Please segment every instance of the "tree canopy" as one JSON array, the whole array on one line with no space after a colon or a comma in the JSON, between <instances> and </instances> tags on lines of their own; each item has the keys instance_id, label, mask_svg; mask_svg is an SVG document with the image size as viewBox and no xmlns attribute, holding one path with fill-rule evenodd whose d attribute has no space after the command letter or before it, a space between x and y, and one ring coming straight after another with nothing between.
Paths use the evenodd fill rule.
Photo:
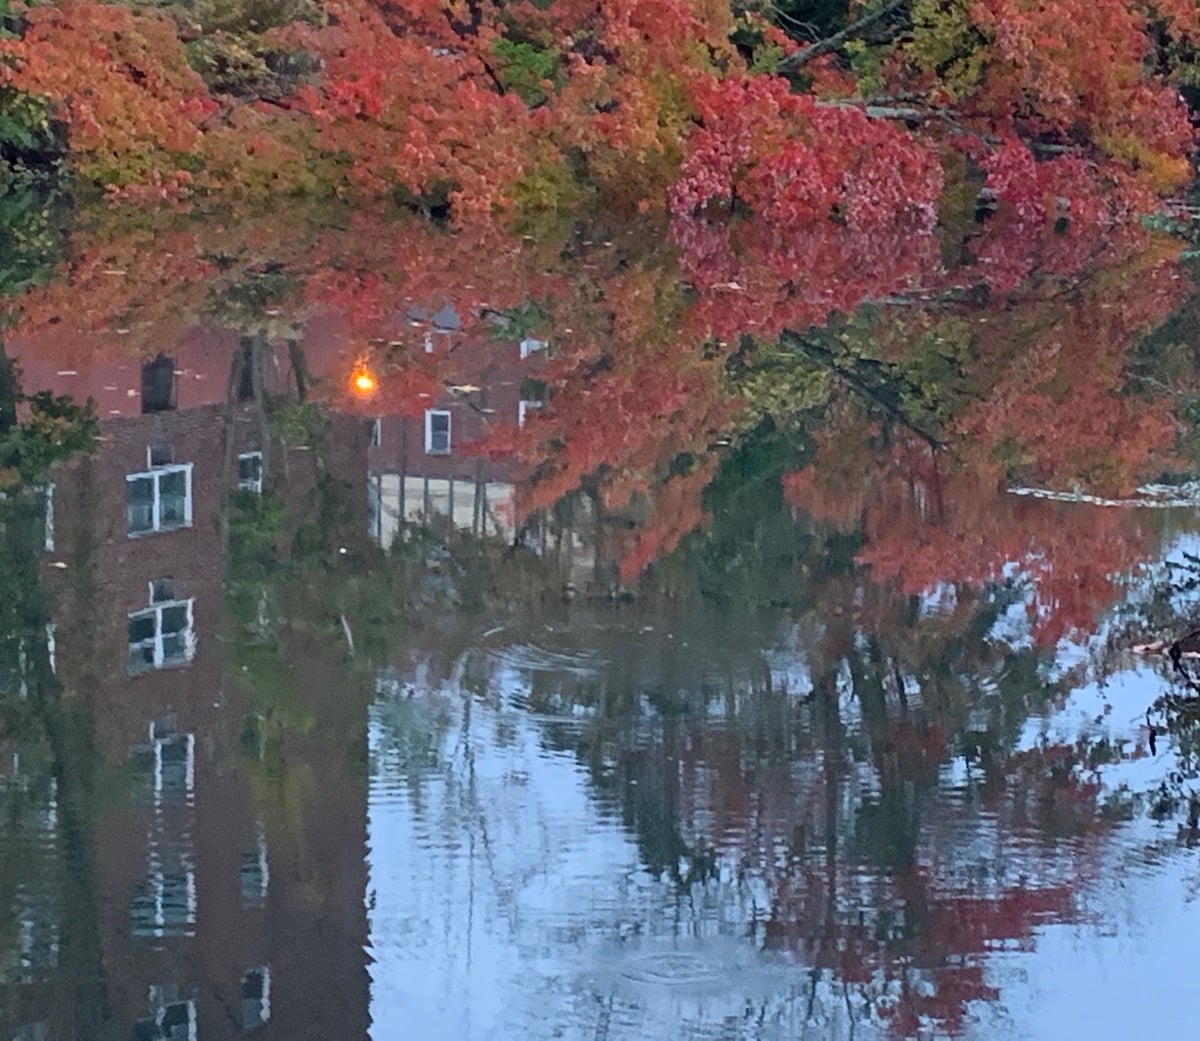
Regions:
<instances>
[{"instance_id":1,"label":"tree canopy","mask_svg":"<svg viewBox=\"0 0 1200 1041\"><path fill-rule=\"evenodd\" d=\"M166 6L67 0L11 9L0 44L0 152L8 164L46 160L57 148L85 187L129 199L302 194L397 198L427 212L467 220L595 202L677 214L748 213L785 225L827 223L878 234L902 219L925 225L938 214L949 188L969 184L988 201L1006 200L1023 219L1079 223L1112 218L1114 208L1141 211L1190 182L1194 132L1185 97L1198 81L1196 5L1181 0L1034 3L1029 0L894 0L773 7L708 0L559 0L553 4L488 0L217 0Z\"/></svg>"}]
</instances>

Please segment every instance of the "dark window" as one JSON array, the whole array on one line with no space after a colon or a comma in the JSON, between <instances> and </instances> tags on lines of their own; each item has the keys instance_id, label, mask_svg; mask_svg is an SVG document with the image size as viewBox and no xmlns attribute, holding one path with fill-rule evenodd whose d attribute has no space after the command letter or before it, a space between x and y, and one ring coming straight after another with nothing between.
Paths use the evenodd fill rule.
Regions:
<instances>
[{"instance_id":1,"label":"dark window","mask_svg":"<svg viewBox=\"0 0 1200 1041\"><path fill-rule=\"evenodd\" d=\"M133 616L129 621L129 643L137 643L154 638L156 631L155 618L153 614Z\"/></svg>"},{"instance_id":2,"label":"dark window","mask_svg":"<svg viewBox=\"0 0 1200 1041\"><path fill-rule=\"evenodd\" d=\"M261 494L263 472L261 451L240 454L238 458L238 489Z\"/></svg>"},{"instance_id":3,"label":"dark window","mask_svg":"<svg viewBox=\"0 0 1200 1041\"><path fill-rule=\"evenodd\" d=\"M240 372L237 392L238 402L244 402L254 399L254 387L253 368L255 361L252 338L242 338L239 348L240 356Z\"/></svg>"},{"instance_id":4,"label":"dark window","mask_svg":"<svg viewBox=\"0 0 1200 1041\"><path fill-rule=\"evenodd\" d=\"M169 578L156 580L151 583L151 603L160 603L175 600L175 589L173 580Z\"/></svg>"},{"instance_id":5,"label":"dark window","mask_svg":"<svg viewBox=\"0 0 1200 1041\"><path fill-rule=\"evenodd\" d=\"M175 367L172 359L161 353L152 361L142 365L142 413L151 413L171 410L176 408L175 390Z\"/></svg>"},{"instance_id":6,"label":"dark window","mask_svg":"<svg viewBox=\"0 0 1200 1041\"><path fill-rule=\"evenodd\" d=\"M154 512L155 482L153 478L138 476L127 482L127 512L128 528L131 534L154 530Z\"/></svg>"},{"instance_id":7,"label":"dark window","mask_svg":"<svg viewBox=\"0 0 1200 1041\"><path fill-rule=\"evenodd\" d=\"M163 792L187 792L192 769L192 743L189 735L180 735L175 738L161 742L159 750L160 766L160 787Z\"/></svg>"},{"instance_id":8,"label":"dark window","mask_svg":"<svg viewBox=\"0 0 1200 1041\"><path fill-rule=\"evenodd\" d=\"M427 454L449 454L451 450L451 415L449 411L439 410L426 410L425 450Z\"/></svg>"},{"instance_id":9,"label":"dark window","mask_svg":"<svg viewBox=\"0 0 1200 1041\"><path fill-rule=\"evenodd\" d=\"M150 669L190 662L194 654L195 640L192 619L193 600L168 601L130 614L128 624L129 648L128 669L131 675Z\"/></svg>"},{"instance_id":10,"label":"dark window","mask_svg":"<svg viewBox=\"0 0 1200 1041\"><path fill-rule=\"evenodd\" d=\"M265 1024L270 1019L269 986L269 973L266 967L249 970L242 977L242 1014L244 1030L252 1030Z\"/></svg>"},{"instance_id":11,"label":"dark window","mask_svg":"<svg viewBox=\"0 0 1200 1041\"><path fill-rule=\"evenodd\" d=\"M190 1002L181 1002L164 1007L161 1026L162 1036L169 1041L187 1041L192 1035L191 1025L194 1013Z\"/></svg>"}]
</instances>

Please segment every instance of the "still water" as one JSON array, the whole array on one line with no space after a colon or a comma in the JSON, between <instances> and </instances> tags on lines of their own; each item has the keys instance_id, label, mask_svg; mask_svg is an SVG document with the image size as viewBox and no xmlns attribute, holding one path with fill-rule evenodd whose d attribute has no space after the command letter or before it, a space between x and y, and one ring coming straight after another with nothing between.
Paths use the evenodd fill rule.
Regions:
<instances>
[{"instance_id":1,"label":"still water","mask_svg":"<svg viewBox=\"0 0 1200 1041\"><path fill-rule=\"evenodd\" d=\"M1023 1038L1187 1036L1186 1002L1200 945L1193 711L1185 676L1134 644L1182 636L1197 613L1195 294L1188 271L1148 246L1098 274L1007 301L879 305L803 337L696 340L692 309L713 304L668 261L600 235L558 250L451 247L445 234L394 245L393 266L353 252L384 237L224 240L219 263L209 229L158 241L159 291L115 289L146 235L79 243L63 279L29 296L5 346L9 445L0 506L0 1039L544 1039Z\"/></svg>"}]
</instances>

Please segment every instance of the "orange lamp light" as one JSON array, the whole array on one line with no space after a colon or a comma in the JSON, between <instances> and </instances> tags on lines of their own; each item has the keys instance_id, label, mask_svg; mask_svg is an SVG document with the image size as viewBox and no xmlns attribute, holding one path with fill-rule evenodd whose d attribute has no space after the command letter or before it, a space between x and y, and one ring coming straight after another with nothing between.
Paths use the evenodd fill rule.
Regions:
<instances>
[{"instance_id":1,"label":"orange lamp light","mask_svg":"<svg viewBox=\"0 0 1200 1041\"><path fill-rule=\"evenodd\" d=\"M361 397L369 396L377 390L377 380L371 372L364 367L358 367L352 375L352 388L355 394Z\"/></svg>"}]
</instances>

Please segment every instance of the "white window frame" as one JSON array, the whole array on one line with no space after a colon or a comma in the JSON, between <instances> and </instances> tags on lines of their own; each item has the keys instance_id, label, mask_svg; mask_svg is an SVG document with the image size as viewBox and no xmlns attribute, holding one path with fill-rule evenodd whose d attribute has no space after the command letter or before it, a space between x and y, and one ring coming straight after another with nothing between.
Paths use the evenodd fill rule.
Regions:
<instances>
[{"instance_id":1,"label":"white window frame","mask_svg":"<svg viewBox=\"0 0 1200 1041\"><path fill-rule=\"evenodd\" d=\"M532 409L540 409L544 404L540 401L521 399L518 406L518 424L520 428L524 428L526 421L528 412Z\"/></svg>"},{"instance_id":2,"label":"white window frame","mask_svg":"<svg viewBox=\"0 0 1200 1041\"><path fill-rule=\"evenodd\" d=\"M248 491L256 495L262 495L262 460L263 456L261 451L252 451L238 454L238 461L239 469L238 486L239 490ZM241 462L257 458L258 464L258 479L248 478L241 478Z\"/></svg>"},{"instance_id":3,"label":"white window frame","mask_svg":"<svg viewBox=\"0 0 1200 1041\"><path fill-rule=\"evenodd\" d=\"M161 796L164 787L163 772L163 749L165 745L177 743L182 739L186 746L185 791L190 794L194 793L195 781L195 758L194 754L195 738L194 733L173 733L157 737L155 725L151 723L150 738L153 749L154 773L154 790L156 797Z\"/></svg>"},{"instance_id":4,"label":"white window frame","mask_svg":"<svg viewBox=\"0 0 1200 1041\"><path fill-rule=\"evenodd\" d=\"M134 674L146 671L155 670L171 665L189 664L194 657L196 644L194 625L194 598L165 600L128 613L128 622L132 623L136 619L153 614L155 629L153 637L136 643L128 642L130 657L134 649L149 645L153 646L153 662L139 668L135 668L127 655L127 661ZM184 641L184 653L182 659L176 658L166 659L163 645L162 614L164 610L183 606L186 610L186 625L183 631Z\"/></svg>"},{"instance_id":5,"label":"white window frame","mask_svg":"<svg viewBox=\"0 0 1200 1041\"><path fill-rule=\"evenodd\" d=\"M426 409L425 414L425 453L432 455L450 455L452 450L452 413L445 409ZM444 448L434 446L433 420L435 416L446 418L446 443Z\"/></svg>"},{"instance_id":6,"label":"white window frame","mask_svg":"<svg viewBox=\"0 0 1200 1041\"><path fill-rule=\"evenodd\" d=\"M185 463L153 468L149 470L126 475L127 489L127 505L126 518L128 527L128 485L139 480L149 479L153 481L152 512L151 528L128 532L129 537L142 537L156 532L177 530L192 527L192 463ZM163 525L161 518L161 503L160 478L181 472L185 475L184 510L184 519L180 524Z\"/></svg>"}]
</instances>

